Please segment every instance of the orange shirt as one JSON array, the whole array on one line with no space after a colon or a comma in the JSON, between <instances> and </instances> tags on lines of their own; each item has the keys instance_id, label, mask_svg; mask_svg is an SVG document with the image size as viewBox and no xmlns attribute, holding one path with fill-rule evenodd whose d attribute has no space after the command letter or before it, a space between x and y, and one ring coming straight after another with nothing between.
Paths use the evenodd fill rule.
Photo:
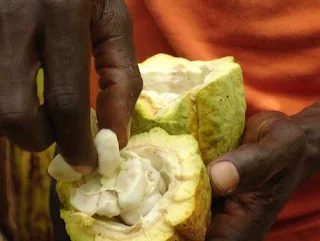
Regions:
<instances>
[{"instance_id":1,"label":"orange shirt","mask_svg":"<svg viewBox=\"0 0 320 241\"><path fill-rule=\"evenodd\" d=\"M320 0L184 0L126 0L134 21L134 31L138 60L142 61L154 54L162 52L187 58L192 60L199 59L205 60L229 55L234 56L241 65L243 70L248 107L248 117L260 110L278 110L289 114L293 114L320 99ZM298 189L278 218L278 222L274 225L267 240L277 241L320 240L320 176L316 175ZM95 97L97 92L96 73L92 75L92 105L95 105Z\"/></svg>"}]
</instances>

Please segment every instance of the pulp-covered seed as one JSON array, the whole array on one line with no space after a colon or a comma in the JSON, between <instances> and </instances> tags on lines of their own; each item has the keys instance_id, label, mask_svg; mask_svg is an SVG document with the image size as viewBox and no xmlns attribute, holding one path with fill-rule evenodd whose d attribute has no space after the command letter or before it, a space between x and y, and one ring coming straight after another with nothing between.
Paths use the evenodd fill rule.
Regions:
<instances>
[{"instance_id":1,"label":"pulp-covered seed","mask_svg":"<svg viewBox=\"0 0 320 241\"><path fill-rule=\"evenodd\" d=\"M115 192L109 191L104 191L103 193L102 191L100 198L97 209L97 214L101 215L102 216L106 216L110 218L121 215L120 214L120 210L121 211L117 201L117 195Z\"/></svg>"},{"instance_id":2,"label":"pulp-covered seed","mask_svg":"<svg viewBox=\"0 0 320 241\"><path fill-rule=\"evenodd\" d=\"M101 188L102 186L100 180L100 178L95 178L80 186L79 189L83 194L88 195L93 195L101 192Z\"/></svg>"},{"instance_id":3,"label":"pulp-covered seed","mask_svg":"<svg viewBox=\"0 0 320 241\"><path fill-rule=\"evenodd\" d=\"M87 195L83 193L80 189L75 189L71 190L70 202L73 207L77 210L86 214L90 216L92 216L96 213L97 209L97 207L100 197L100 193L95 194L91 195Z\"/></svg>"},{"instance_id":4,"label":"pulp-covered seed","mask_svg":"<svg viewBox=\"0 0 320 241\"><path fill-rule=\"evenodd\" d=\"M137 208L123 212L122 212L120 216L126 225L133 225L141 219L139 218L146 216L152 209L156 204L162 197L159 193L154 193L154 194L145 198L145 199Z\"/></svg>"},{"instance_id":5,"label":"pulp-covered seed","mask_svg":"<svg viewBox=\"0 0 320 241\"><path fill-rule=\"evenodd\" d=\"M115 175L111 177L103 177L100 179L101 185L102 183L101 191L114 190L116 190L116 185L118 177L117 173L116 175Z\"/></svg>"},{"instance_id":6,"label":"pulp-covered seed","mask_svg":"<svg viewBox=\"0 0 320 241\"><path fill-rule=\"evenodd\" d=\"M51 176L57 180L60 180L70 182L79 180L82 176L82 174L74 170L64 159L59 153L53 160L50 164L48 168L48 172Z\"/></svg>"},{"instance_id":7,"label":"pulp-covered seed","mask_svg":"<svg viewBox=\"0 0 320 241\"><path fill-rule=\"evenodd\" d=\"M87 182L88 182L93 179L100 178L101 176L101 174L96 170L84 176L86 181Z\"/></svg>"},{"instance_id":8,"label":"pulp-covered seed","mask_svg":"<svg viewBox=\"0 0 320 241\"><path fill-rule=\"evenodd\" d=\"M118 202L120 206L123 210L129 210L138 207L141 203L144 197L145 191L146 191L147 183L145 176L145 171L144 164L138 159L130 159L122 164L120 173L119 174L116 186L118 193Z\"/></svg>"},{"instance_id":9,"label":"pulp-covered seed","mask_svg":"<svg viewBox=\"0 0 320 241\"><path fill-rule=\"evenodd\" d=\"M117 137L115 133L110 130L106 129L103 129L99 131L99 132L96 136L95 140L95 144L97 149L98 155L98 161L99 165L98 169L100 174L104 176L108 176L109 177L113 175L118 168L120 164L121 159L120 158L119 145Z\"/></svg>"}]
</instances>

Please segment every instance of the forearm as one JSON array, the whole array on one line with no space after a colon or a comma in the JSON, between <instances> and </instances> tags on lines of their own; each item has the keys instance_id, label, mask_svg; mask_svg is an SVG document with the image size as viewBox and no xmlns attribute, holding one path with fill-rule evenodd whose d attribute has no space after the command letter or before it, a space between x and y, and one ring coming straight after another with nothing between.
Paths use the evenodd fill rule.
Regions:
<instances>
[{"instance_id":1,"label":"forearm","mask_svg":"<svg viewBox=\"0 0 320 241\"><path fill-rule=\"evenodd\" d=\"M307 150L307 154L306 167L309 171L309 176L320 172L320 101L317 101L316 103L296 114L292 116L292 120L297 124L304 130L308 144Z\"/></svg>"}]
</instances>

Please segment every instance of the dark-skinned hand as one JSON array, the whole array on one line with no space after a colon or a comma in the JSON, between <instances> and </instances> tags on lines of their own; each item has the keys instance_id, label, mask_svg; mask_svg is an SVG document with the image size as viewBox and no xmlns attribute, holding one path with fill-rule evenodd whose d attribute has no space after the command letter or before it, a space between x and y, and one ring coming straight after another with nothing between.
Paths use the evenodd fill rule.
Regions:
<instances>
[{"instance_id":1,"label":"dark-skinned hand","mask_svg":"<svg viewBox=\"0 0 320 241\"><path fill-rule=\"evenodd\" d=\"M0 74L1 78L0 93L0 131L2 135L6 136L15 144L29 151L36 152L44 150L54 142L58 145L59 151L74 168L83 173L89 172L97 165L96 154L90 130L90 112L89 99L90 63L91 53L94 57L96 70L100 76L99 85L101 90L97 99L97 116L100 128L109 128L116 132L121 147L126 146L128 135L128 127L133 109L142 87L142 82L136 61L132 33L132 23L125 3L121 0L0 0ZM37 93L35 80L37 72L40 67L44 68L45 81L44 92L45 104L40 107Z\"/></svg>"},{"instance_id":2,"label":"dark-skinned hand","mask_svg":"<svg viewBox=\"0 0 320 241\"><path fill-rule=\"evenodd\" d=\"M222 156L208 165L208 172L210 176L214 194L213 207L213 218L207 241L262 241L275 221L277 216L296 187L308 178L320 170L320 103L315 103L314 105L291 117L279 112L264 112L251 118L247 121L242 146Z\"/></svg>"}]
</instances>

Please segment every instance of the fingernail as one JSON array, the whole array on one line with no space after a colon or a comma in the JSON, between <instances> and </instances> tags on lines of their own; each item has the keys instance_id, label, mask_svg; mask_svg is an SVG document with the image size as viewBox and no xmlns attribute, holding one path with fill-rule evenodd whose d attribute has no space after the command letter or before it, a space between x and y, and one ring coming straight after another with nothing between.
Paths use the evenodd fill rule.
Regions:
<instances>
[{"instance_id":1,"label":"fingernail","mask_svg":"<svg viewBox=\"0 0 320 241\"><path fill-rule=\"evenodd\" d=\"M93 170L93 169L92 167L84 166L73 166L74 170L75 170L80 173L84 175L90 174Z\"/></svg>"},{"instance_id":2,"label":"fingernail","mask_svg":"<svg viewBox=\"0 0 320 241\"><path fill-rule=\"evenodd\" d=\"M96 148L94 146L92 153L92 157L87 161L85 165L80 164L76 165L73 166L74 170L75 170L80 173L84 175L90 174L92 172L98 167L98 156Z\"/></svg>"},{"instance_id":3,"label":"fingernail","mask_svg":"<svg viewBox=\"0 0 320 241\"><path fill-rule=\"evenodd\" d=\"M211 180L222 193L226 193L230 192L239 184L240 178L238 171L234 164L229 161L222 161L215 164L211 167Z\"/></svg>"}]
</instances>

